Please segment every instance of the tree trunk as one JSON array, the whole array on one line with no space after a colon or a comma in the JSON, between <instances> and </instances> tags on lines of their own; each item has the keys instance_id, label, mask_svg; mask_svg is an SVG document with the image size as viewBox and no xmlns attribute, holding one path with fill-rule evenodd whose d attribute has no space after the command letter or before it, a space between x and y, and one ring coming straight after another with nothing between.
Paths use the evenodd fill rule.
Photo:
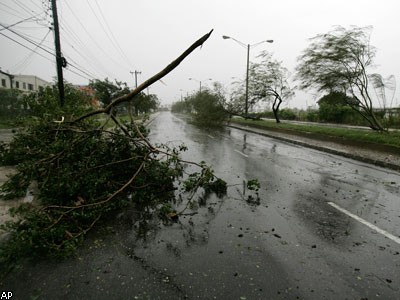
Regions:
<instances>
[{"instance_id":1,"label":"tree trunk","mask_svg":"<svg viewBox=\"0 0 400 300\"><path fill-rule=\"evenodd\" d=\"M279 113L279 109L280 105L282 102L282 100L280 96L276 95L274 100L272 108L273 110L274 116L276 120L276 123L280 123Z\"/></svg>"}]
</instances>

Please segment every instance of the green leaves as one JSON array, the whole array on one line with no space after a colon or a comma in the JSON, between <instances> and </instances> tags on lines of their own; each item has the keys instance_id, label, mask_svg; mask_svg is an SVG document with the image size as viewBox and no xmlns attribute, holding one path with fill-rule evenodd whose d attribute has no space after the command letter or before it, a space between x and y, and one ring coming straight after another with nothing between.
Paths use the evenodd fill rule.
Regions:
<instances>
[{"instance_id":1,"label":"green leaves","mask_svg":"<svg viewBox=\"0 0 400 300\"><path fill-rule=\"evenodd\" d=\"M2 186L1 191L5 199L24 196L30 182L36 182L38 187L35 204L23 204L13 211L18 221L9 222L2 228L11 233L9 242L0 245L0 264L6 264L23 257L34 258L44 256L64 257L72 254L82 241L87 232L112 213L117 212L128 206L145 215L150 211L162 210L161 215L174 211L173 207L177 188L190 196L190 201L199 188L209 193L214 192L220 196L226 194L226 183L214 175L213 171L205 163L193 164L199 171L191 173L187 180L183 180L185 166L191 162L182 163L179 158L180 152L188 149L184 144L176 148L160 145L157 149L145 142L146 130L142 130L142 136L138 134L135 126L127 126L123 131L119 129L100 131L96 122L83 122L78 124L62 123L58 124L42 120L25 131L19 132L9 146L0 148L2 164L15 164L17 172L9 181Z\"/></svg>"},{"instance_id":2,"label":"green leaves","mask_svg":"<svg viewBox=\"0 0 400 300\"><path fill-rule=\"evenodd\" d=\"M299 64L296 69L297 71L297 77L301 82L301 87L305 89L312 88L316 88L321 91L326 90L329 92L334 89L339 90L347 90L364 71L367 68L372 65L372 61L375 55L375 49L369 43L369 39L371 27L351 27L349 30L342 27L337 27L332 31L325 34L320 34L312 38L310 46L304 50L302 55L298 58Z\"/></svg>"},{"instance_id":3,"label":"green leaves","mask_svg":"<svg viewBox=\"0 0 400 300\"><path fill-rule=\"evenodd\" d=\"M301 83L300 87L304 89L309 89L314 88L320 91L325 91L329 93L333 91L339 91L349 95L354 101L347 103L352 107L369 123L372 129L381 131L385 130L373 112L373 102L370 94L369 77L368 72L369 68L373 66L373 61L376 51L374 47L370 45L370 37L371 27L351 27L349 30L342 27L336 27L334 30L326 34L320 34L311 39L312 42L299 58L299 64L296 69L297 71L297 78Z\"/></svg>"},{"instance_id":4,"label":"green leaves","mask_svg":"<svg viewBox=\"0 0 400 300\"><path fill-rule=\"evenodd\" d=\"M207 128L214 127L220 127L227 118L228 114L224 106L225 99L222 92L219 84L215 82L214 86L214 90L204 89L203 90L185 98L184 100L174 103L172 107L172 112L183 113L191 113L193 117L193 121L196 125Z\"/></svg>"}]
</instances>

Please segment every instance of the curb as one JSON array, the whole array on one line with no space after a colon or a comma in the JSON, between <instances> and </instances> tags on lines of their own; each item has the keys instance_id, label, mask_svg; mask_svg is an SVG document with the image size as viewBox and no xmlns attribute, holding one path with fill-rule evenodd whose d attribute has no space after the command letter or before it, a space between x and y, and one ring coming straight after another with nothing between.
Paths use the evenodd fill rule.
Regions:
<instances>
[{"instance_id":1,"label":"curb","mask_svg":"<svg viewBox=\"0 0 400 300\"><path fill-rule=\"evenodd\" d=\"M149 119L145 122L143 124L144 126L148 126L150 124L158 117L159 113L160 112L156 112L151 114L150 113Z\"/></svg>"},{"instance_id":2,"label":"curb","mask_svg":"<svg viewBox=\"0 0 400 300\"><path fill-rule=\"evenodd\" d=\"M253 130L251 128L232 125L225 125L225 126L252 133L260 135L290 143L317 150L322 151L328 153L337 155L352 159L366 163L375 165L381 167L386 168L397 171L400 171L400 165L394 164L384 161L371 159L360 155L354 154L349 153L334 149L320 146L314 145L308 143L286 138L277 136L272 134L268 134L267 132L261 132Z\"/></svg>"}]
</instances>

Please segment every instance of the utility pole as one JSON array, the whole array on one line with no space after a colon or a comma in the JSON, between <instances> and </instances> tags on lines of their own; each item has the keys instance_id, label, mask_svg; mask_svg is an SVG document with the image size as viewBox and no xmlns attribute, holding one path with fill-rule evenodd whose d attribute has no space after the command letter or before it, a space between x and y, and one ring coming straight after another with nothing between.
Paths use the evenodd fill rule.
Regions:
<instances>
[{"instance_id":1,"label":"utility pole","mask_svg":"<svg viewBox=\"0 0 400 300\"><path fill-rule=\"evenodd\" d=\"M132 75L135 74L135 86L137 89L138 84L137 83L137 75L140 74L141 74L141 72L136 70L134 71L130 71L131 76Z\"/></svg>"},{"instance_id":2,"label":"utility pole","mask_svg":"<svg viewBox=\"0 0 400 300\"><path fill-rule=\"evenodd\" d=\"M137 75L142 73L141 72L136 70L134 71L130 71L130 73L133 77L133 73L135 76L135 87L136 89L138 85L137 80ZM130 113L131 116L132 114L132 104L130 100L128 103L128 109ZM138 111L136 105L135 108L135 114L138 115ZM132 121L133 123L133 120Z\"/></svg>"},{"instance_id":3,"label":"utility pole","mask_svg":"<svg viewBox=\"0 0 400 300\"><path fill-rule=\"evenodd\" d=\"M64 91L63 72L62 68L66 66L66 62L65 58L62 57L59 32L58 16L57 11L56 0L51 0L52 6L53 22L54 32L55 42L56 58L57 72L58 82L58 86L60 102L61 108L64 104L65 96Z\"/></svg>"}]
</instances>

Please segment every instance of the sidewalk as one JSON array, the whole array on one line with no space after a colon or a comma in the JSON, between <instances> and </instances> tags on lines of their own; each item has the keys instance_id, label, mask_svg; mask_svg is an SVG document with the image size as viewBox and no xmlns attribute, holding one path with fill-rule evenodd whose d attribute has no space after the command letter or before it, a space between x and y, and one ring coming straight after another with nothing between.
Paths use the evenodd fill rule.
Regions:
<instances>
[{"instance_id":1,"label":"sidewalk","mask_svg":"<svg viewBox=\"0 0 400 300\"><path fill-rule=\"evenodd\" d=\"M324 141L312 138L310 133L310 138L297 135L266 130L253 127L236 124L229 124L228 127L234 128L276 139L314 149L342 156L367 163L397 171L400 171L400 153L394 153L393 151L378 149L380 150L364 147L359 147L338 142L330 141ZM375 145L371 144L371 148Z\"/></svg>"}]
</instances>

